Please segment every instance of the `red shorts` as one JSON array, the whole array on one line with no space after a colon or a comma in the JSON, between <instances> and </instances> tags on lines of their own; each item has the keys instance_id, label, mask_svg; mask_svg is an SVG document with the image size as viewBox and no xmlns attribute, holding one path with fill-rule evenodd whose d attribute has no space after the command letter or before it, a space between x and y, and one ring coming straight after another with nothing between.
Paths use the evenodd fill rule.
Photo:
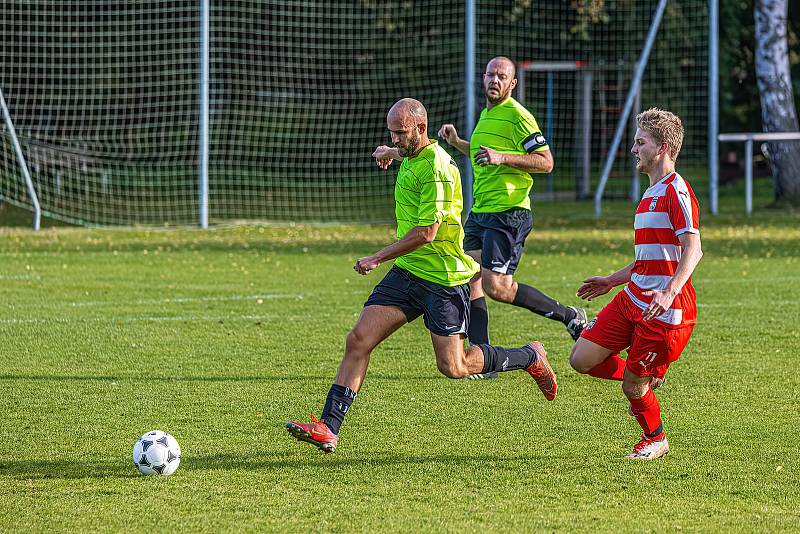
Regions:
<instances>
[{"instance_id":1,"label":"red shorts","mask_svg":"<svg viewBox=\"0 0 800 534\"><path fill-rule=\"evenodd\" d=\"M652 321L645 322L642 318L642 310L633 303L624 291L620 291L610 303L602 309L595 319L588 324L580 336L615 353L628 349L626 369L639 376L663 377L671 363L678 359L690 337L695 325L689 325L677 328L670 328Z\"/></svg>"}]
</instances>

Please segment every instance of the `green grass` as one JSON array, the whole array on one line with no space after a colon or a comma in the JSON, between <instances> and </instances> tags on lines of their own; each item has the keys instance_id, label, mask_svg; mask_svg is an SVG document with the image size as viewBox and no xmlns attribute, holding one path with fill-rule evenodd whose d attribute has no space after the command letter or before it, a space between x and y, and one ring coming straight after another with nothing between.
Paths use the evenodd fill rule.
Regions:
<instances>
[{"instance_id":1,"label":"green grass","mask_svg":"<svg viewBox=\"0 0 800 534\"><path fill-rule=\"evenodd\" d=\"M38 233L23 229L0 229L0 333L2 340L0 459L0 531L127 531L156 528L166 531L520 531L798 531L800 523L800 474L795 433L800 426L797 361L800 350L800 215L762 209L747 220L734 208L718 218L703 217L704 257L695 276L701 315L693 339L658 393L673 451L662 461L632 464L622 459L639 434L618 385L575 374L566 363L571 341L560 326L506 305L490 304L493 341L511 346L540 338L548 349L561 386L557 400L548 404L524 372L509 373L492 382L450 381L437 373L428 335L420 321L403 328L375 351L366 382L343 427L338 452L328 456L290 440L282 427L286 420L319 412L341 356L344 337L385 267L365 278L353 274L352 262L392 239L389 227L253 227L166 231L51 228ZM609 203L604 220L594 221L588 203L541 205L518 276L571 305L580 279L625 265L632 254L631 205ZM156 427L174 433L184 450L180 469L169 478L139 477L129 457L136 437ZM588 305L592 315L609 299Z\"/></svg>"}]
</instances>

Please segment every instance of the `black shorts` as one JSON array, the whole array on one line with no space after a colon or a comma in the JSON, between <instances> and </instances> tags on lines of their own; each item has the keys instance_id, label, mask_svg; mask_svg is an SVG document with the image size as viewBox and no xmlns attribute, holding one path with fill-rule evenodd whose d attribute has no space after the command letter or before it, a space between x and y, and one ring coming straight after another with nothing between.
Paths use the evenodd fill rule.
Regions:
<instances>
[{"instance_id":1,"label":"black shorts","mask_svg":"<svg viewBox=\"0 0 800 534\"><path fill-rule=\"evenodd\" d=\"M376 305L395 306L401 309L410 323L423 314L425 324L429 331L440 336L450 336L460 334L466 334L469 321L469 284L451 287L445 286L416 277L404 269L394 266L374 289L365 306Z\"/></svg>"},{"instance_id":2,"label":"black shorts","mask_svg":"<svg viewBox=\"0 0 800 534\"><path fill-rule=\"evenodd\" d=\"M471 213L464 227L465 232L464 247L465 251L481 250L481 267L502 274L513 274L517 267L521 258L525 241L532 228L532 215L530 211L522 208L516 208L504 212L494 213Z\"/></svg>"}]
</instances>

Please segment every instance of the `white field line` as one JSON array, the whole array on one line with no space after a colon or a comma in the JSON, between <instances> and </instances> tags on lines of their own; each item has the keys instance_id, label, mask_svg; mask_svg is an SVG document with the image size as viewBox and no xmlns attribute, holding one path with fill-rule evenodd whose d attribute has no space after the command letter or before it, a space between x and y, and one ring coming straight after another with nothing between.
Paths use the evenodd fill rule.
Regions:
<instances>
[{"instance_id":1,"label":"white field line","mask_svg":"<svg viewBox=\"0 0 800 534\"><path fill-rule=\"evenodd\" d=\"M777 282L793 282L800 281L800 275L792 276L793 275L783 276L770 276L767 278L762 277L760 273L751 273L742 277L730 278L718 278L693 275L693 283L696 289L699 285L720 284L744 284L751 285L755 282L765 280L770 283ZM554 287L574 288L576 290L581 285L580 281L576 282L568 281L561 281L557 283L548 284L547 278L538 278L541 287L547 285ZM591 273L589 276L600 276ZM612 291L618 290L615 287ZM617 286L620 288L624 286Z\"/></svg>"},{"instance_id":2,"label":"white field line","mask_svg":"<svg viewBox=\"0 0 800 534\"><path fill-rule=\"evenodd\" d=\"M61 303L56 301L50 301L47 306L42 306L39 302L31 306L22 307L14 303L9 303L3 307L14 309L21 308L26 309L32 307L38 309L47 308L47 309L67 307L76 308L109 305L117 306L132 305L130 306L141 305L182 304L200 302L245 301L273 300L278 299L290 299L303 300L308 294L262 294L260 295L239 295L208 297L182 297L159 299L142 299L131 301L120 300L108 301L88 301L66 302Z\"/></svg>"},{"instance_id":3,"label":"white field line","mask_svg":"<svg viewBox=\"0 0 800 534\"><path fill-rule=\"evenodd\" d=\"M0 275L0 280L42 280L42 277L39 275Z\"/></svg>"},{"instance_id":4,"label":"white field line","mask_svg":"<svg viewBox=\"0 0 800 534\"><path fill-rule=\"evenodd\" d=\"M731 302L719 303L697 303L697 308L753 308L754 304L752 302L732 301ZM762 305L766 307L785 306L795 306L798 302L787 300L772 300L768 301L764 301Z\"/></svg>"},{"instance_id":5,"label":"white field line","mask_svg":"<svg viewBox=\"0 0 800 534\"><path fill-rule=\"evenodd\" d=\"M159 299L142 299L134 301L84 301L65 303L69 307L83 307L109 305L123 305L127 304L138 305L165 304L178 303L178 304L200 302L242 301L251 300L294 299L303 299L306 294L265 294L261 295L238 295L211 297L183 297Z\"/></svg>"},{"instance_id":6,"label":"white field line","mask_svg":"<svg viewBox=\"0 0 800 534\"><path fill-rule=\"evenodd\" d=\"M134 322L190 322L245 321L279 319L290 319L293 317L282 314L274 314L272 315L252 315L230 316L144 316L122 317L78 318L73 319L59 318L7 319L0 319L0 324L68 324L94 322L98 323L119 322L129 323Z\"/></svg>"}]
</instances>

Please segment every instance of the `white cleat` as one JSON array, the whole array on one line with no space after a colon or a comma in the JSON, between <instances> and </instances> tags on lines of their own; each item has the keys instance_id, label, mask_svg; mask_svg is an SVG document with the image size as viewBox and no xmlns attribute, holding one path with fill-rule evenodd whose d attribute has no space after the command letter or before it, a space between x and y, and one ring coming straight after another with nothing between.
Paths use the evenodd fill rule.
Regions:
<instances>
[{"instance_id":1,"label":"white cleat","mask_svg":"<svg viewBox=\"0 0 800 534\"><path fill-rule=\"evenodd\" d=\"M566 326L566 328L573 340L577 341L587 324L587 315L585 309L572 306L567 307L575 311L576 315Z\"/></svg>"},{"instance_id":2,"label":"white cleat","mask_svg":"<svg viewBox=\"0 0 800 534\"><path fill-rule=\"evenodd\" d=\"M494 379L500 378L498 372L489 372L487 373L480 373L467 376L462 379L471 380Z\"/></svg>"},{"instance_id":3,"label":"white cleat","mask_svg":"<svg viewBox=\"0 0 800 534\"><path fill-rule=\"evenodd\" d=\"M642 439L634 446L632 451L624 458L635 460L651 460L659 458L667 454L669 450L669 445L666 436L658 440L651 440L642 435Z\"/></svg>"}]
</instances>

